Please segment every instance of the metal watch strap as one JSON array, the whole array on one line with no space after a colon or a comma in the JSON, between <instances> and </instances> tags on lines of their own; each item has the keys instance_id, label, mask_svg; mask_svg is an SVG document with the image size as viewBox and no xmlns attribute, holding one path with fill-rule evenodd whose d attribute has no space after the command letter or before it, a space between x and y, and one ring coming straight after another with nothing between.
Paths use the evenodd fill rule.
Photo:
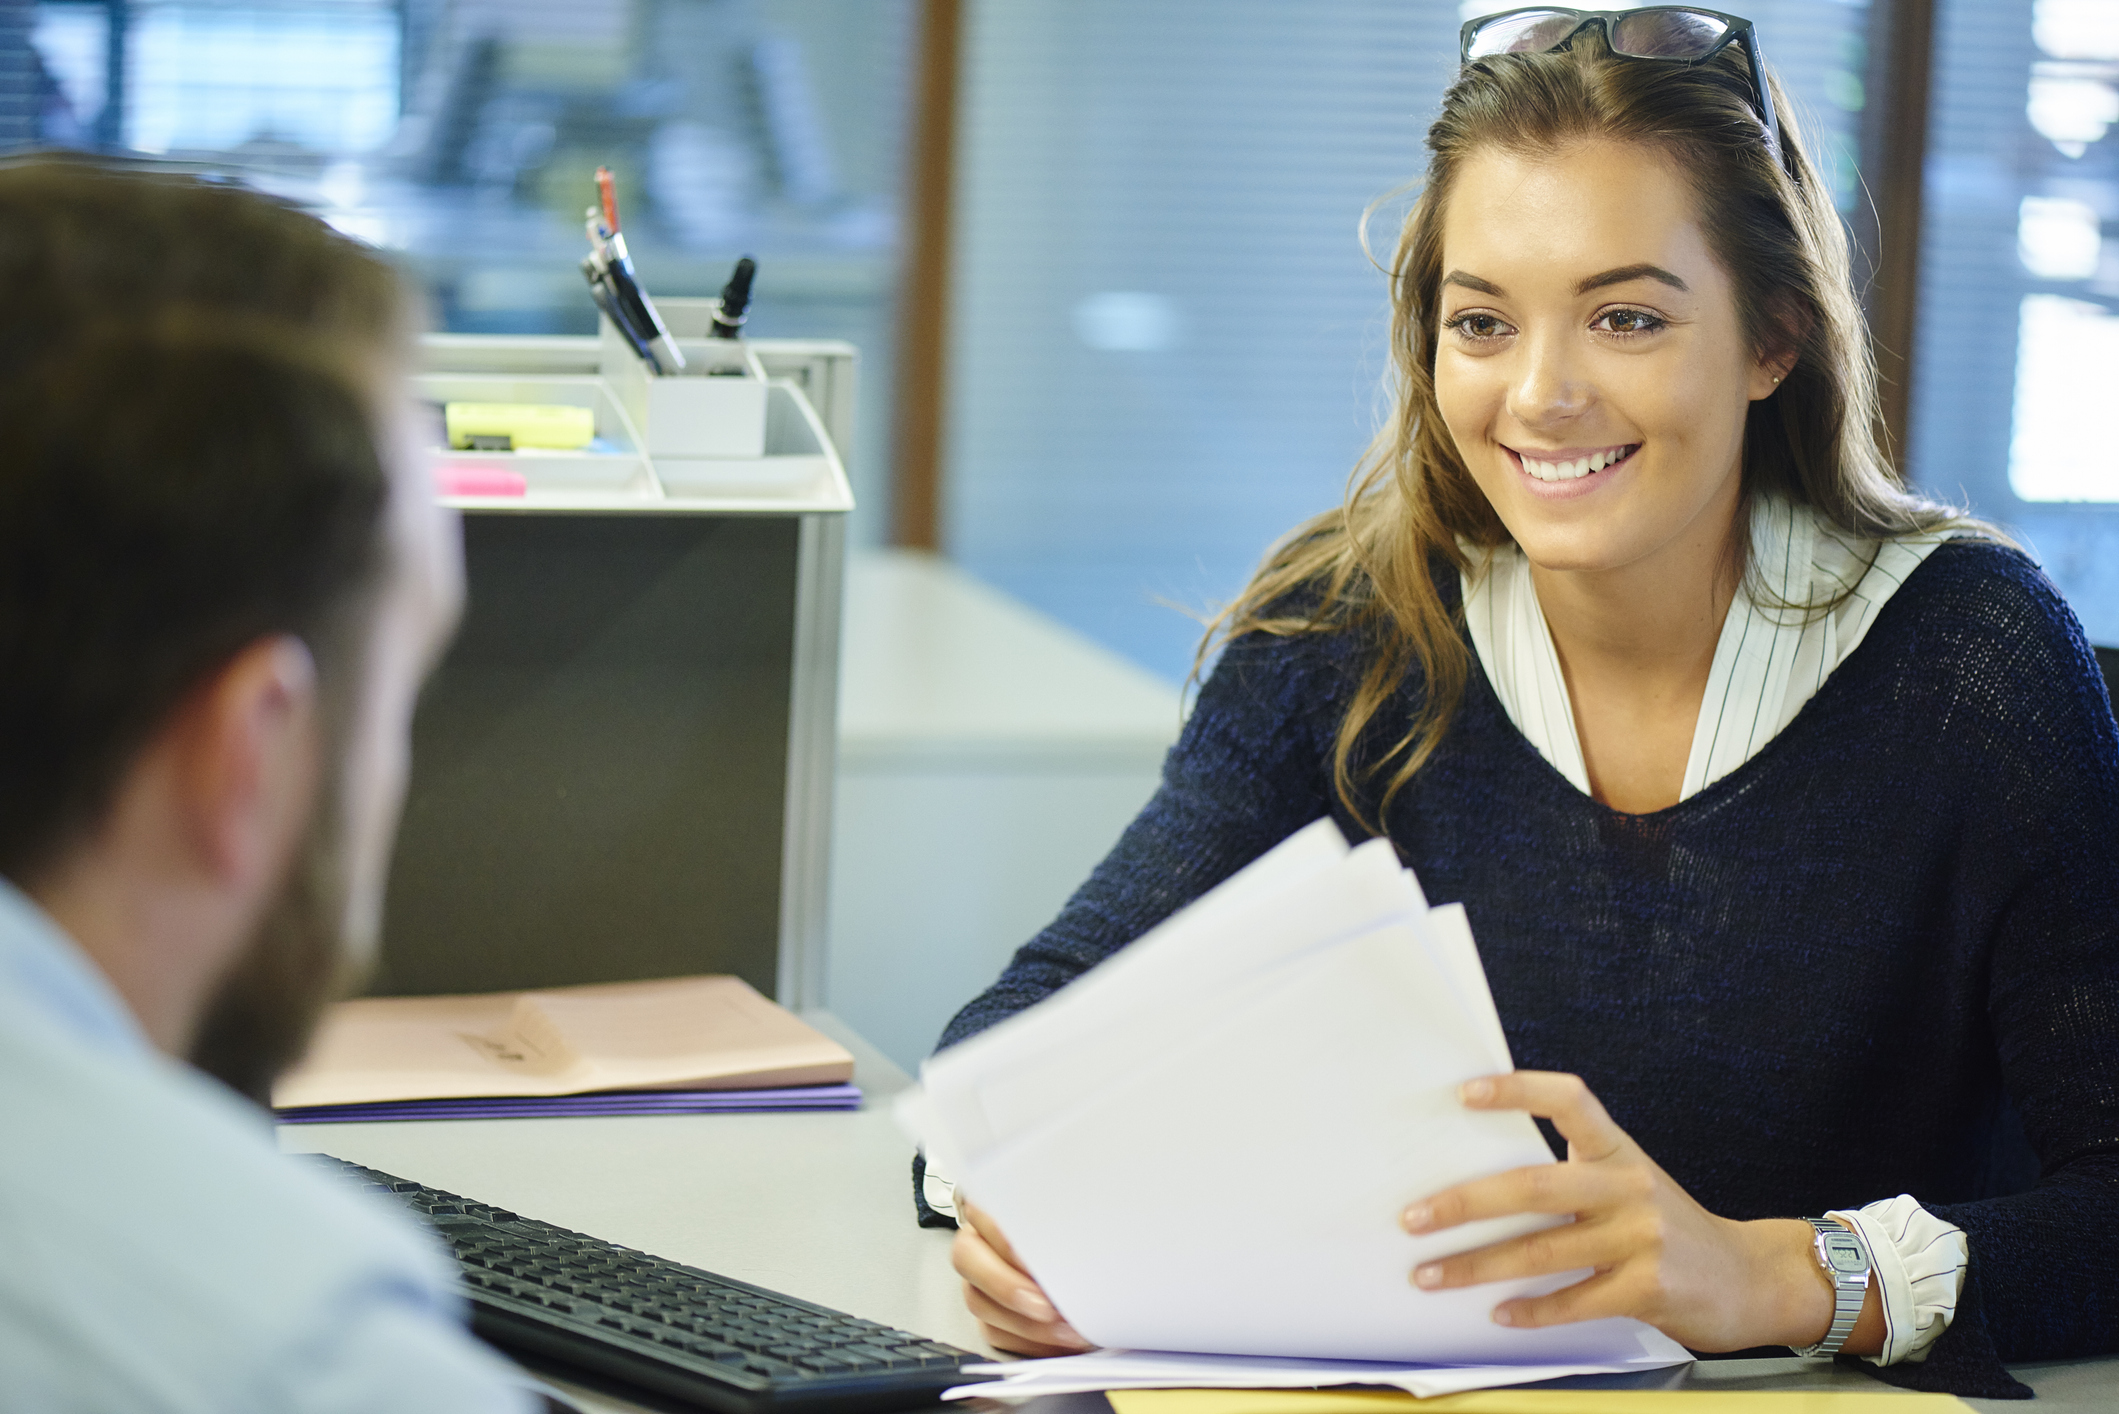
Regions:
<instances>
[{"instance_id":1,"label":"metal watch strap","mask_svg":"<svg viewBox=\"0 0 2119 1414\"><path fill-rule=\"evenodd\" d=\"M1835 1303L1833 1320L1823 1339L1810 1347L1794 1350L1795 1355L1805 1357L1836 1355L1851 1334L1861 1311L1871 1278L1872 1260L1865 1241L1854 1231L1828 1218L1809 1218L1817 1233L1814 1250L1834 1290Z\"/></svg>"}]
</instances>

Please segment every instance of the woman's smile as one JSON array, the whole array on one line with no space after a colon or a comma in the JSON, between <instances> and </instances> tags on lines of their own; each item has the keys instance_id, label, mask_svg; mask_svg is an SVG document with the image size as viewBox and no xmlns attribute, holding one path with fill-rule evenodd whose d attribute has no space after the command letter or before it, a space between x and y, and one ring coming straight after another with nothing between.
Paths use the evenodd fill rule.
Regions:
<instances>
[{"instance_id":1,"label":"woman's smile","mask_svg":"<svg viewBox=\"0 0 2119 1414\"><path fill-rule=\"evenodd\" d=\"M1592 448L1572 447L1554 449L1501 446L1533 493L1546 498L1580 496L1610 480L1599 475L1630 463L1642 444L1636 441Z\"/></svg>"}]
</instances>

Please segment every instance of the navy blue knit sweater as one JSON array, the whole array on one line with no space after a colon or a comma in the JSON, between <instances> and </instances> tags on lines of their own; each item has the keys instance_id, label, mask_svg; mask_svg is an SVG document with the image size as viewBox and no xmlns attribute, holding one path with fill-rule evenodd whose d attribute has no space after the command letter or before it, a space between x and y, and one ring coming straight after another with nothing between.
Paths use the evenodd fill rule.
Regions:
<instances>
[{"instance_id":1,"label":"navy blue knit sweater","mask_svg":"<svg viewBox=\"0 0 2119 1414\"><path fill-rule=\"evenodd\" d=\"M1516 730L1476 669L1446 740L1389 811L1388 833L1434 903L1464 902L1517 1065L1581 1073L1620 1124L1702 1204L1729 1218L1813 1215L1906 1192L1967 1233L1973 1264L1953 1323L1924 1363L1879 1372L1895 1382L1988 1397L2028 1393L1999 1364L2119 1350L2119 729L2081 629L2048 581L2017 552L1962 540L1939 547L1888 602L1862 643L1785 730L1751 761L1684 802L1645 816L1618 814L1576 791ZM1348 632L1237 640L1222 656L1165 768L1161 789L1063 911L945 1031L951 1045L1048 995L1311 820L1330 813L1353 840L1365 835L1330 790L1330 750L1363 658ZM1410 682L1375 737L1400 730L1422 687Z\"/></svg>"}]
</instances>

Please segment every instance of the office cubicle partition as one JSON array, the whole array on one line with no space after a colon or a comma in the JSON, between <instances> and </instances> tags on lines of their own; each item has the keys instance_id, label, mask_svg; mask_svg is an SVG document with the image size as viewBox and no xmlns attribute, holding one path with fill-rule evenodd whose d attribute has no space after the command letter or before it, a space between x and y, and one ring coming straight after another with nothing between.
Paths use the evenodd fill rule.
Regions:
<instances>
[{"instance_id":1,"label":"office cubicle partition","mask_svg":"<svg viewBox=\"0 0 2119 1414\"><path fill-rule=\"evenodd\" d=\"M450 455L474 471L513 470L527 483L522 495L445 496L463 512L469 602L463 627L423 697L415 722L412 780L395 857L376 990L397 995L473 991L726 971L795 1006L815 1003L820 990L835 732L843 519L852 502L836 452L851 416L853 350L844 344L763 340L751 346L771 393L762 458L650 458L648 437L628 416L611 348L594 339L437 337L426 348L429 397L564 401L598 408L598 449L578 456Z\"/></svg>"}]
</instances>

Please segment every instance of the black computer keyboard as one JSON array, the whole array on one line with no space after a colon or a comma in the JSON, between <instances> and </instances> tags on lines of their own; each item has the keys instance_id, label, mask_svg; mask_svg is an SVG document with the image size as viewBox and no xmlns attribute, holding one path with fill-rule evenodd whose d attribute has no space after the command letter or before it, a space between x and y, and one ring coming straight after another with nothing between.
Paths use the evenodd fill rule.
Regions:
<instances>
[{"instance_id":1,"label":"black computer keyboard","mask_svg":"<svg viewBox=\"0 0 2119 1414\"><path fill-rule=\"evenodd\" d=\"M460 1263L476 1332L496 1346L732 1414L863 1414L933 1405L942 1390L982 1378L960 1374L960 1365L984 1357L845 1313L607 1242L320 1154L319 1159L400 1200L441 1235Z\"/></svg>"}]
</instances>

